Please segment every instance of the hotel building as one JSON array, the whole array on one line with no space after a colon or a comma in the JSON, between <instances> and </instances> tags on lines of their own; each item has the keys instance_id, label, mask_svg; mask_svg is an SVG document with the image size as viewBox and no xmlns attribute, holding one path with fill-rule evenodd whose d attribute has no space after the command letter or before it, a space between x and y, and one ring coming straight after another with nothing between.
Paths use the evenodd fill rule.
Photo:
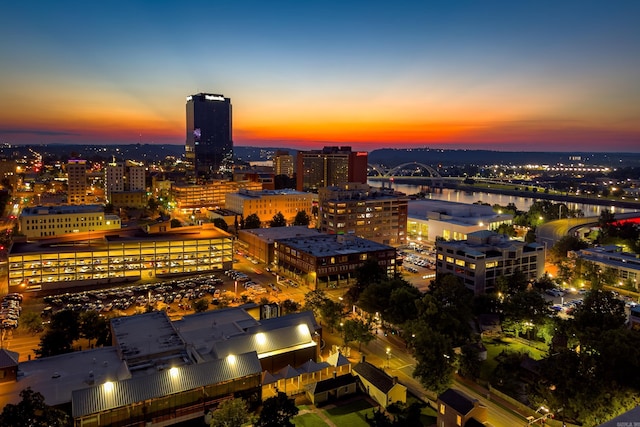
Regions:
<instances>
[{"instance_id":1,"label":"hotel building","mask_svg":"<svg viewBox=\"0 0 640 427\"><path fill-rule=\"evenodd\" d=\"M297 152L296 178L298 191L317 191L322 187L338 185L352 182L367 183L368 152L352 152L350 147L325 147L321 150L301 151Z\"/></svg>"}]
</instances>

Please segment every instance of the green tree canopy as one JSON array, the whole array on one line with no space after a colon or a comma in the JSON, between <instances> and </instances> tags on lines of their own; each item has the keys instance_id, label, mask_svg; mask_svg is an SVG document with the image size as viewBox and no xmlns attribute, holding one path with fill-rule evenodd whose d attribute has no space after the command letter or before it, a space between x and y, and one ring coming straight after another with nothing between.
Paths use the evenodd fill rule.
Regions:
<instances>
[{"instance_id":1,"label":"green tree canopy","mask_svg":"<svg viewBox=\"0 0 640 427\"><path fill-rule=\"evenodd\" d=\"M194 301L191 305L192 309L197 313L207 311L209 304L208 300L204 299L205 298L201 298Z\"/></svg>"},{"instance_id":2,"label":"green tree canopy","mask_svg":"<svg viewBox=\"0 0 640 427\"><path fill-rule=\"evenodd\" d=\"M286 219L282 213L283 212L277 212L273 217L269 224L270 227L285 227L287 224Z\"/></svg>"},{"instance_id":3,"label":"green tree canopy","mask_svg":"<svg viewBox=\"0 0 640 427\"><path fill-rule=\"evenodd\" d=\"M297 212L297 213L294 219L293 225L296 226L308 226L310 223L311 219L305 210L304 210Z\"/></svg>"},{"instance_id":4,"label":"green tree canopy","mask_svg":"<svg viewBox=\"0 0 640 427\"><path fill-rule=\"evenodd\" d=\"M250 416L246 402L240 398L235 398L224 401L220 404L216 410L211 413L209 424L210 427L240 427L250 421Z\"/></svg>"},{"instance_id":5,"label":"green tree canopy","mask_svg":"<svg viewBox=\"0 0 640 427\"><path fill-rule=\"evenodd\" d=\"M256 213L253 213L249 215L244 219L244 224L240 226L244 229L253 229L260 228L261 226L261 221L259 217ZM241 222L242 224L242 220L241 218Z\"/></svg>"},{"instance_id":6,"label":"green tree canopy","mask_svg":"<svg viewBox=\"0 0 640 427\"><path fill-rule=\"evenodd\" d=\"M286 394L282 392L278 392L277 396L272 397L267 399L263 402L263 406L258 419L254 426L257 427L291 427L295 425L289 420L298 414L299 410L294 401L288 398Z\"/></svg>"},{"instance_id":7,"label":"green tree canopy","mask_svg":"<svg viewBox=\"0 0 640 427\"><path fill-rule=\"evenodd\" d=\"M214 226L226 232L228 231L228 225L224 219L220 218L214 218L213 221Z\"/></svg>"},{"instance_id":8,"label":"green tree canopy","mask_svg":"<svg viewBox=\"0 0 640 427\"><path fill-rule=\"evenodd\" d=\"M71 425L69 418L66 413L45 404L42 394L35 392L29 387L20 392L21 401L17 404L7 404L0 415L0 425L9 427L10 426L65 427Z\"/></svg>"}]
</instances>

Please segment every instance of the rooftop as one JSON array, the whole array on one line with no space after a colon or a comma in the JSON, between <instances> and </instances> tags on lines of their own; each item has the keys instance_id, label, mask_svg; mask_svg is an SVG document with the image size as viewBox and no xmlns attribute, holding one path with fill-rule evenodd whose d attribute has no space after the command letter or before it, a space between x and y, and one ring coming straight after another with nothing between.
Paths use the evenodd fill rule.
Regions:
<instances>
[{"instance_id":1,"label":"rooftop","mask_svg":"<svg viewBox=\"0 0 640 427\"><path fill-rule=\"evenodd\" d=\"M386 394L390 391L397 382L394 378L390 376L382 370L374 366L367 362L361 362L353 367L353 371L369 382L379 390Z\"/></svg>"},{"instance_id":2,"label":"rooftop","mask_svg":"<svg viewBox=\"0 0 640 427\"><path fill-rule=\"evenodd\" d=\"M106 249L110 244L156 242L177 241L231 237L228 233L206 224L205 226L179 227L166 232L148 234L138 229L120 229L109 231L101 231L92 233L89 237L88 233L75 233L41 241L27 242L15 242L12 246L10 255L37 253L53 253L74 251L75 252L87 252ZM91 237L91 245L87 244L87 238Z\"/></svg>"},{"instance_id":3,"label":"rooftop","mask_svg":"<svg viewBox=\"0 0 640 427\"><path fill-rule=\"evenodd\" d=\"M408 203L408 216L412 218L423 219L427 219L429 212L436 212L450 216L460 218L472 218L476 219L492 217L500 215L493 211L491 206L475 204L470 204L437 200L423 199L419 200L410 200ZM502 214L510 218L511 215Z\"/></svg>"},{"instance_id":4,"label":"rooftop","mask_svg":"<svg viewBox=\"0 0 640 427\"><path fill-rule=\"evenodd\" d=\"M311 200L316 196L311 193L303 192L291 189L269 190L246 190L242 189L237 193L232 193L227 196L230 197L236 197L248 199L258 199L262 197L269 196L308 196Z\"/></svg>"},{"instance_id":5,"label":"rooftop","mask_svg":"<svg viewBox=\"0 0 640 427\"><path fill-rule=\"evenodd\" d=\"M104 213L104 207L101 205L58 205L56 206L46 206L26 207L22 209L21 216L52 215L63 215L77 213Z\"/></svg>"},{"instance_id":6,"label":"rooftop","mask_svg":"<svg viewBox=\"0 0 640 427\"><path fill-rule=\"evenodd\" d=\"M452 408L460 414L467 414L474 408L476 400L469 397L465 394L459 391L450 388L438 396L438 400L442 401L446 405Z\"/></svg>"},{"instance_id":7,"label":"rooftop","mask_svg":"<svg viewBox=\"0 0 640 427\"><path fill-rule=\"evenodd\" d=\"M393 247L357 237L354 236L321 234L316 236L298 237L279 239L276 242L312 255L316 257L322 256L341 255L370 252L374 251L391 250L396 251Z\"/></svg>"},{"instance_id":8,"label":"rooftop","mask_svg":"<svg viewBox=\"0 0 640 427\"><path fill-rule=\"evenodd\" d=\"M320 231L314 228L310 228L306 226L292 226L290 227L282 227L262 228L242 230L239 232L242 233L250 234L270 243L275 241L277 239L285 239L297 237L305 237L321 235Z\"/></svg>"}]
</instances>

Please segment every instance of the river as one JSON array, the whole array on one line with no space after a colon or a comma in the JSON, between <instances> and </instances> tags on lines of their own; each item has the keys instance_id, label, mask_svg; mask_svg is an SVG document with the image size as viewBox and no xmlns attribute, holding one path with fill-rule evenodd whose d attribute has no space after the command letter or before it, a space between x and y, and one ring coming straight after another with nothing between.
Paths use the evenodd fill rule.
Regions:
<instances>
[{"instance_id":1,"label":"river","mask_svg":"<svg viewBox=\"0 0 640 427\"><path fill-rule=\"evenodd\" d=\"M525 197L482 192L471 192L453 189L442 188L432 190L427 196L428 199L439 200L469 204L480 201L492 205L497 204L503 206L513 203L520 211L528 211L531 206L537 199L530 197ZM585 217L598 217L605 208L616 214L631 213L640 212L640 210L636 209L568 202L560 200L553 200L554 203L565 203L570 210L581 209ZM396 190L404 193L408 195L412 195L421 191L421 185L405 184L391 182L391 187ZM379 187L382 185L382 181L376 180L369 180L370 186Z\"/></svg>"}]
</instances>

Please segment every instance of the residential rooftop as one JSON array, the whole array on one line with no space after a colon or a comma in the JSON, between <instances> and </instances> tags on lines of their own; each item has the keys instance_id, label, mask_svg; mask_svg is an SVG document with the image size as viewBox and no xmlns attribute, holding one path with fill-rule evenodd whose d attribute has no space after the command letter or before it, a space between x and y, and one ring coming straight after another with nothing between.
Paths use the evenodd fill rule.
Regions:
<instances>
[{"instance_id":1,"label":"residential rooftop","mask_svg":"<svg viewBox=\"0 0 640 427\"><path fill-rule=\"evenodd\" d=\"M21 216L53 215L62 215L78 213L97 213L104 212L104 207L101 205L58 205L54 206L44 206L26 207L22 209Z\"/></svg>"}]
</instances>

